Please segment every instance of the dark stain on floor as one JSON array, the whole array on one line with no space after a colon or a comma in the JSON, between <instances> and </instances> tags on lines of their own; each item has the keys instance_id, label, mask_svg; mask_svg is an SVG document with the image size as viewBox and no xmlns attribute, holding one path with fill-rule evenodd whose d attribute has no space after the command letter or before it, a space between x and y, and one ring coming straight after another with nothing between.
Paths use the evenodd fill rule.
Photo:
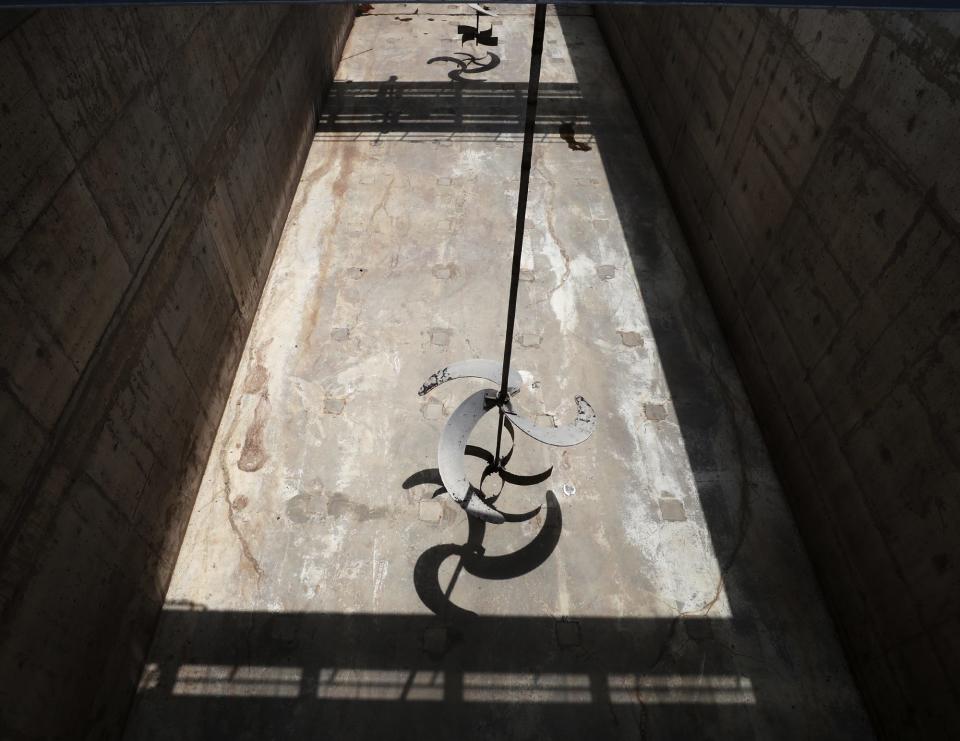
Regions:
<instances>
[{"instance_id":1,"label":"dark stain on floor","mask_svg":"<svg viewBox=\"0 0 960 741\"><path fill-rule=\"evenodd\" d=\"M575 137L575 130L573 122L564 122L559 126L558 131L561 137L567 144L570 149L576 151L590 151L593 147L583 142L578 142Z\"/></svg>"}]
</instances>

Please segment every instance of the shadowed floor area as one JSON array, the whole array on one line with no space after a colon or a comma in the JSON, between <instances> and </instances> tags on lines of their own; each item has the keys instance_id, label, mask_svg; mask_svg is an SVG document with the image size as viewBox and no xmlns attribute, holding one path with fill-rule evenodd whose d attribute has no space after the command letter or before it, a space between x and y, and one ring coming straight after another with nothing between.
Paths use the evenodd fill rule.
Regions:
<instances>
[{"instance_id":1,"label":"shadowed floor area","mask_svg":"<svg viewBox=\"0 0 960 741\"><path fill-rule=\"evenodd\" d=\"M583 393L598 413L597 433L581 446L560 451L516 433L509 469L530 477L553 466L550 478L505 485L496 506L509 513L537 512L521 522L479 526L438 489L436 445L448 415L482 381L455 381L419 398L416 390L432 373L459 359L500 356L509 274L532 15L524 7L492 20L497 47L462 45L455 28L464 16L385 5L357 20L315 138L211 455L126 733L128 739L398 738L559 739L608 738L868 738L872 736L751 410L590 9L570 8L549 16L513 362L525 383L514 404L540 425L563 424L575 415L574 395ZM466 470L478 483L495 436L495 420L483 419Z\"/></svg>"}]
</instances>

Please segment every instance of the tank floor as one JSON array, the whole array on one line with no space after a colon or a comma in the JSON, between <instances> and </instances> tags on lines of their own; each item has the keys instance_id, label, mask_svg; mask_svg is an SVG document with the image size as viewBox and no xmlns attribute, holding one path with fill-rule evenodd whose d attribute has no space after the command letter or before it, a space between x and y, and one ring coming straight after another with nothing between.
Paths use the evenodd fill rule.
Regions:
<instances>
[{"instance_id":1,"label":"tank floor","mask_svg":"<svg viewBox=\"0 0 960 741\"><path fill-rule=\"evenodd\" d=\"M865 738L872 734L752 412L612 62L588 7L549 11L514 356L525 383L514 404L542 424L565 424L575 414L574 395L583 394L599 414L596 433L578 448L549 448L517 432L510 468L516 473L553 472L539 484L505 487L496 505L511 514L537 512L521 522L482 526L439 490L436 442L453 409L484 382L456 380L421 398L416 390L429 375L455 360L502 355L532 18L529 6L505 6L492 22L497 46L462 45L456 25L475 23L466 6L381 6L358 18L324 111L211 455L127 731L128 739L500 739ZM491 450L496 419L483 419L471 442ZM472 481L479 483L483 460L467 455Z\"/></svg>"}]
</instances>

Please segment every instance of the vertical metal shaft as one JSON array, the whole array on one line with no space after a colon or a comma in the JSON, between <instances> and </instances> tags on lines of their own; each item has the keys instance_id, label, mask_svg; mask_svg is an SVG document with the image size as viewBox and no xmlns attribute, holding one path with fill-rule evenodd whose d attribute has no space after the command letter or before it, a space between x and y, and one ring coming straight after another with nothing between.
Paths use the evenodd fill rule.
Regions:
<instances>
[{"instance_id":1,"label":"vertical metal shaft","mask_svg":"<svg viewBox=\"0 0 960 741\"><path fill-rule=\"evenodd\" d=\"M525 220L536 118L541 61L545 25L546 5L538 2L535 9L534 26L524 131L512 267L502 370L502 378L498 401L502 404L508 399L508 381L511 359L524 232ZM497 438L497 450L494 462L499 466L499 454L504 423L502 408L501 407Z\"/></svg>"}]
</instances>

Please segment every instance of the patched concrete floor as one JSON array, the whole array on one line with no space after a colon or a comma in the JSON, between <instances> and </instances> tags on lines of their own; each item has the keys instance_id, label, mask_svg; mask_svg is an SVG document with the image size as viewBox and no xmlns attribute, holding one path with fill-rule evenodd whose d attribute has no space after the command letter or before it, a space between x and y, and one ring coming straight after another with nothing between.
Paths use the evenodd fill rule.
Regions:
<instances>
[{"instance_id":1,"label":"patched concrete floor","mask_svg":"<svg viewBox=\"0 0 960 741\"><path fill-rule=\"evenodd\" d=\"M586 395L600 415L596 434L582 446L560 452L518 435L511 469L530 474L553 465L553 476L536 486L506 486L497 506L518 513L544 507L527 522L480 527L438 490L435 445L452 408L483 382L450 382L423 399L415 391L432 372L457 359L501 356L531 25L529 7L507 7L494 23L497 47L461 46L455 23L473 23L464 6L380 6L357 22L316 135L199 494L128 729L128 739L404 738L560 739L609 738L861 738L871 732L744 393L600 35L586 8L549 14L514 362L526 382L515 403L543 423L572 418L575 393ZM489 449L495 432L492 422L479 427L472 442ZM470 457L475 482L483 464Z\"/></svg>"}]
</instances>

